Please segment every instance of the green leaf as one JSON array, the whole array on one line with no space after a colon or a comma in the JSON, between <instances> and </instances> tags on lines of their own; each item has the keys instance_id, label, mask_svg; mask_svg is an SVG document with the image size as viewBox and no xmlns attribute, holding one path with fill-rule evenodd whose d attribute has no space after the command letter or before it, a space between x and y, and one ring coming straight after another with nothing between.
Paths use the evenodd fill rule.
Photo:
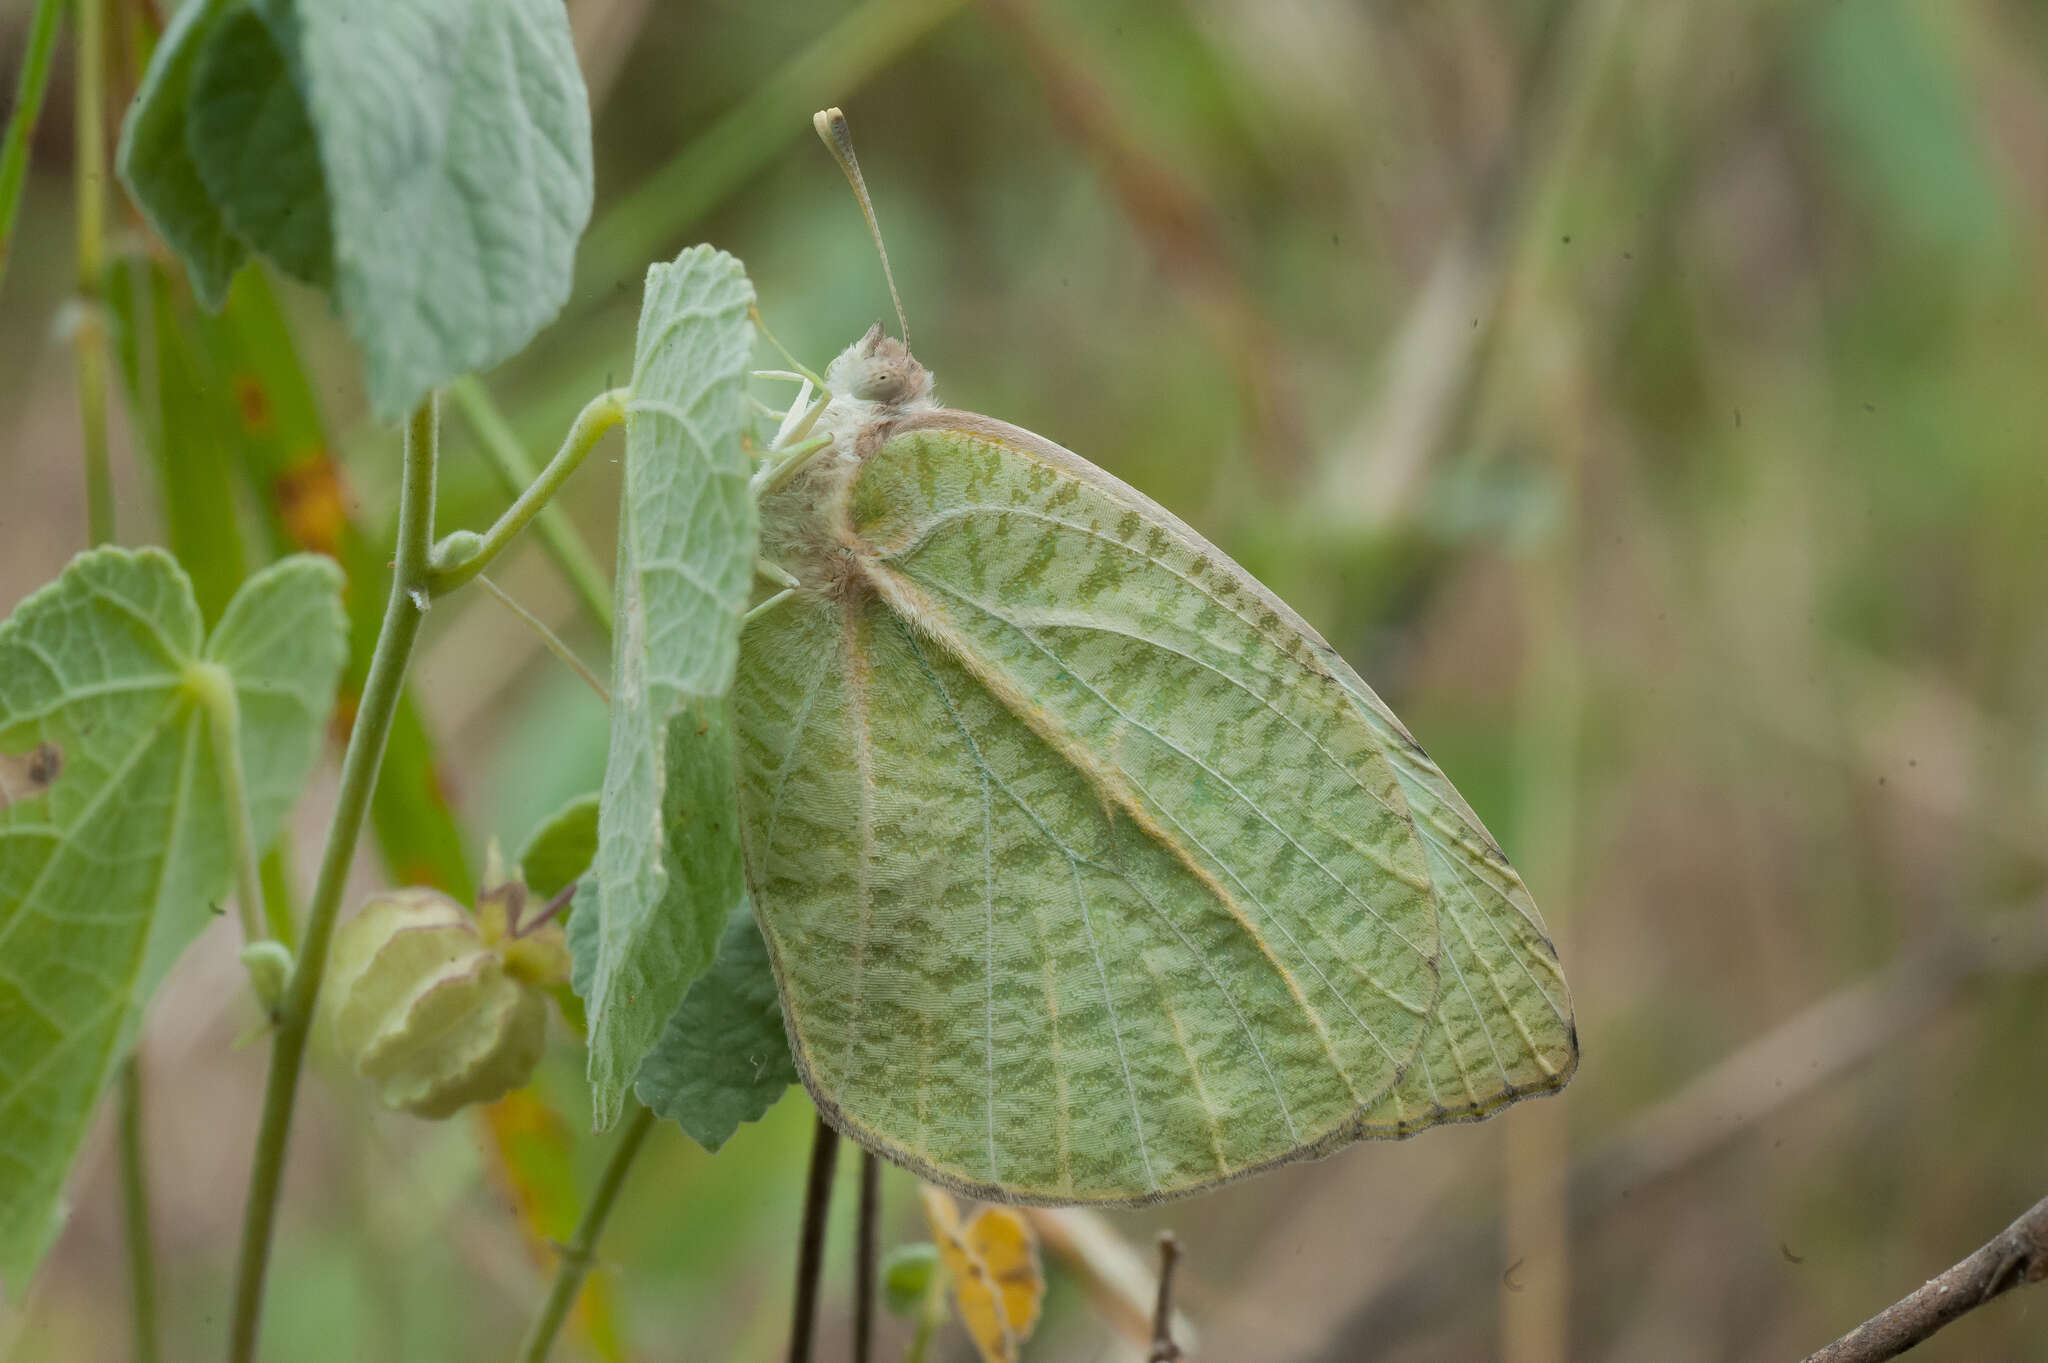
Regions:
<instances>
[{"instance_id":1,"label":"green leaf","mask_svg":"<svg viewBox=\"0 0 2048 1363\"><path fill-rule=\"evenodd\" d=\"M184 261L197 295L208 308L219 308L232 277L246 257L246 247L228 225L207 188L187 144L188 95L202 45L230 7L229 0L189 0L177 10L158 43L134 101L124 121L116 159L116 171L147 220Z\"/></svg>"},{"instance_id":2,"label":"green leaf","mask_svg":"<svg viewBox=\"0 0 2048 1363\"><path fill-rule=\"evenodd\" d=\"M634 1086L638 1100L659 1115L672 1121L707 1151L716 1151L742 1123L758 1120L797 1079L771 964L750 904L743 899L729 914L711 969L695 981L641 1066Z\"/></svg>"},{"instance_id":3,"label":"green leaf","mask_svg":"<svg viewBox=\"0 0 2048 1363\"><path fill-rule=\"evenodd\" d=\"M588 870L596 854L599 805L599 796L594 793L577 797L544 821L532 834L517 856L521 874L533 898L548 901Z\"/></svg>"},{"instance_id":4,"label":"green leaf","mask_svg":"<svg viewBox=\"0 0 2048 1363\"><path fill-rule=\"evenodd\" d=\"M327 560L304 556L285 560L247 582L203 646L201 616L185 573L162 551L101 549L77 557L58 580L23 602L0 630L0 754L41 753L54 779L0 800L0 1270L18 1291L53 1236L61 1184L86 1131L93 1105L159 980L227 894L232 872L231 822L208 735L201 667L225 670L240 708L243 765L256 839L275 837L316 756L345 648L337 572Z\"/></svg>"},{"instance_id":5,"label":"green leaf","mask_svg":"<svg viewBox=\"0 0 2048 1363\"><path fill-rule=\"evenodd\" d=\"M297 57L297 24L287 5L271 4L263 11L238 0L210 30L194 68L187 115L187 146L202 182L232 231L298 279L323 288L331 284L334 270L331 212L312 124L293 70Z\"/></svg>"},{"instance_id":6,"label":"green leaf","mask_svg":"<svg viewBox=\"0 0 2048 1363\"><path fill-rule=\"evenodd\" d=\"M365 357L372 406L387 419L399 417L434 387L464 373L488 368L519 350L558 310L568 295L575 247L588 218L593 193L589 105L561 0L365 0L351 4L307 4L298 9L307 96L332 209L336 303Z\"/></svg>"},{"instance_id":7,"label":"green leaf","mask_svg":"<svg viewBox=\"0 0 2048 1363\"><path fill-rule=\"evenodd\" d=\"M614 1120L644 1057L695 978L708 967L727 915L743 894L730 723L723 697L731 683L758 535L741 435L753 291L737 259L696 246L648 272L627 421L627 458L621 512L610 744L599 819L597 939L589 960L590 1072L598 1128Z\"/></svg>"}]
</instances>

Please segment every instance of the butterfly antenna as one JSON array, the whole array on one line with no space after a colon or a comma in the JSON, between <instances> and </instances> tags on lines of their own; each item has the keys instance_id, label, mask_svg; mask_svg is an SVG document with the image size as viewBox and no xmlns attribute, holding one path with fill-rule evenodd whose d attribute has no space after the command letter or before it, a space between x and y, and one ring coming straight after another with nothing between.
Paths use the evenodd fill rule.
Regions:
<instances>
[{"instance_id":1,"label":"butterfly antenna","mask_svg":"<svg viewBox=\"0 0 2048 1363\"><path fill-rule=\"evenodd\" d=\"M855 155L848 121L840 108L832 107L816 113L813 118L814 129L838 163L853 189L868 224L883 267L905 347L910 347L907 323L869 193Z\"/></svg>"}]
</instances>

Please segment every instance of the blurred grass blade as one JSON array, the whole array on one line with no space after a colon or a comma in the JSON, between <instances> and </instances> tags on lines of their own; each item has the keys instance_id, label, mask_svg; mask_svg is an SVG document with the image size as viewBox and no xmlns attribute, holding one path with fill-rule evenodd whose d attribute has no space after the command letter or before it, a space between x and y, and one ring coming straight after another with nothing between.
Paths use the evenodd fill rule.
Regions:
<instances>
[{"instance_id":1,"label":"blurred grass blade","mask_svg":"<svg viewBox=\"0 0 2048 1363\"><path fill-rule=\"evenodd\" d=\"M30 143L47 88L64 0L37 0L25 54L17 78L14 102L0 147L0 283L4 281L15 224L26 179Z\"/></svg>"},{"instance_id":2,"label":"blurred grass blade","mask_svg":"<svg viewBox=\"0 0 2048 1363\"><path fill-rule=\"evenodd\" d=\"M117 368L156 475L164 537L189 577L205 620L216 621L248 570L228 452L230 432L222 428L209 354L181 315L193 312L162 265L139 259L120 263L108 272L107 293Z\"/></svg>"},{"instance_id":3,"label":"blurred grass blade","mask_svg":"<svg viewBox=\"0 0 2048 1363\"><path fill-rule=\"evenodd\" d=\"M369 664L382 604L378 588L386 573L385 558L357 520L322 426L318 404L268 277L260 268L239 273L220 315L187 314L211 356L222 431L259 506L273 554L304 550L328 554L340 562L348 582L351 652L344 678L337 728L344 733ZM385 865L400 883L430 885L468 903L475 889L460 827L441 783L434 746L409 687L399 704L373 802L370 818Z\"/></svg>"},{"instance_id":4,"label":"blurred grass blade","mask_svg":"<svg viewBox=\"0 0 2048 1363\"><path fill-rule=\"evenodd\" d=\"M663 254L696 222L791 143L808 134L812 111L839 100L895 60L964 6L964 0L867 0L812 42L690 143L671 161L619 200L594 223L581 250L575 294L588 297L608 288L612 280L637 277L649 259Z\"/></svg>"}]
</instances>

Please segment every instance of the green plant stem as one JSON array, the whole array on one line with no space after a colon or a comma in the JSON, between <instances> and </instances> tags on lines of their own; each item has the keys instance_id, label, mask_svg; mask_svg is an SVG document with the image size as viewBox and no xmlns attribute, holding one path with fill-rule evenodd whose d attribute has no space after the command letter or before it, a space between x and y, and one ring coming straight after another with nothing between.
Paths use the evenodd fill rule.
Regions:
<instances>
[{"instance_id":1,"label":"green plant stem","mask_svg":"<svg viewBox=\"0 0 2048 1363\"><path fill-rule=\"evenodd\" d=\"M256 844L241 756L239 700L227 669L216 664L204 665L206 676L200 687L207 708L208 726L224 800L227 806L234 849L237 908L245 943L265 940L270 934Z\"/></svg>"},{"instance_id":2,"label":"green plant stem","mask_svg":"<svg viewBox=\"0 0 2048 1363\"><path fill-rule=\"evenodd\" d=\"M578 1296L582 1283L593 1261L596 1245L628 1172L655 1122L653 1110L640 1106L628 1122L568 1245L564 1246L554 1282L528 1332L518 1356L520 1363L543 1363Z\"/></svg>"},{"instance_id":3,"label":"green plant stem","mask_svg":"<svg viewBox=\"0 0 2048 1363\"><path fill-rule=\"evenodd\" d=\"M922 1302L913 1337L905 1352L904 1363L926 1363L932 1341L947 1315L947 1301L946 1296L948 1276L942 1268L935 1267Z\"/></svg>"},{"instance_id":4,"label":"green plant stem","mask_svg":"<svg viewBox=\"0 0 2048 1363\"><path fill-rule=\"evenodd\" d=\"M104 306L106 177L104 0L75 0L76 81L75 86L77 260L78 316L73 338L80 405L89 533L94 544L112 542L115 530L106 425L107 337Z\"/></svg>"},{"instance_id":5,"label":"green plant stem","mask_svg":"<svg viewBox=\"0 0 2048 1363\"><path fill-rule=\"evenodd\" d=\"M88 541L97 546L115 538L106 431L107 358L103 298L106 152L104 118L105 46L103 0L76 0L75 73L77 320L73 336L88 514ZM130 1285L132 1348L135 1363L156 1363L160 1357L153 1236L143 1132L143 1088L138 1051L132 1047L120 1066L117 1088L118 1154L124 1209L126 1254ZM49 74L62 0L39 0L4 149L0 151L0 277L4 277L26 172L28 140L39 113Z\"/></svg>"},{"instance_id":6,"label":"green plant stem","mask_svg":"<svg viewBox=\"0 0 2048 1363\"><path fill-rule=\"evenodd\" d=\"M429 602L428 562L432 546L438 439L436 400L431 395L409 418L406 434L393 582L342 764L336 806L319 866L300 951L280 1006L246 1204L230 1332L229 1363L250 1363L254 1360L264 1285L293 1110L335 922L413 650Z\"/></svg>"},{"instance_id":7,"label":"green plant stem","mask_svg":"<svg viewBox=\"0 0 2048 1363\"><path fill-rule=\"evenodd\" d=\"M609 634L614 616L610 583L582 536L560 506L550 503L539 510L534 521L536 532L593 621ZM482 383L471 376L455 381L448 389L480 443L484 453L509 495L516 496L536 479L524 449Z\"/></svg>"},{"instance_id":8,"label":"green plant stem","mask_svg":"<svg viewBox=\"0 0 2048 1363\"><path fill-rule=\"evenodd\" d=\"M545 507L604 435L625 418L627 391L623 389L612 389L593 398L577 416L559 452L482 537L482 543L474 554L459 563L430 571L427 580L429 594L438 596L464 584L481 572Z\"/></svg>"},{"instance_id":9,"label":"green plant stem","mask_svg":"<svg viewBox=\"0 0 2048 1363\"><path fill-rule=\"evenodd\" d=\"M17 81L14 104L0 149L0 282L4 282L6 267L10 257L14 228L25 186L31 140L48 86L64 0L38 0L31 21L26 51Z\"/></svg>"},{"instance_id":10,"label":"green plant stem","mask_svg":"<svg viewBox=\"0 0 2048 1363\"><path fill-rule=\"evenodd\" d=\"M135 1363L156 1363L159 1357L153 1245L142 1122L142 1082L138 1054L132 1049L120 1070L118 1093L119 1147Z\"/></svg>"},{"instance_id":11,"label":"green plant stem","mask_svg":"<svg viewBox=\"0 0 2048 1363\"><path fill-rule=\"evenodd\" d=\"M270 936L281 943L289 950L296 950L297 940L293 890L294 878L291 867L288 833L283 835L265 852L259 864L259 873L265 916Z\"/></svg>"}]
</instances>

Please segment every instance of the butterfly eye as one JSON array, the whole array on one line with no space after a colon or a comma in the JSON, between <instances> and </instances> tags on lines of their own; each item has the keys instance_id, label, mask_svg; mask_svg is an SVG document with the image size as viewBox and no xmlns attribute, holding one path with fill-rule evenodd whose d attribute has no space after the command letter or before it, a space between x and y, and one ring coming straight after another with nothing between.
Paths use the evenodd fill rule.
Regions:
<instances>
[{"instance_id":1,"label":"butterfly eye","mask_svg":"<svg viewBox=\"0 0 2048 1363\"><path fill-rule=\"evenodd\" d=\"M894 364L882 363L877 365L855 386L854 395L860 399L885 404L894 404L902 401L910 386L910 376L900 367Z\"/></svg>"}]
</instances>

